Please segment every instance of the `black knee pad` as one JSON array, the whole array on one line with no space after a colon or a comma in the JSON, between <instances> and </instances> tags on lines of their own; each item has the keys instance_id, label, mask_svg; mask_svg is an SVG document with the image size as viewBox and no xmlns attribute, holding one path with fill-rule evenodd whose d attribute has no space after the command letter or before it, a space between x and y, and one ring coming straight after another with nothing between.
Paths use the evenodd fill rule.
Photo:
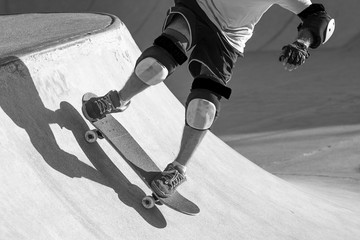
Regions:
<instances>
[{"instance_id":1,"label":"black knee pad","mask_svg":"<svg viewBox=\"0 0 360 240\"><path fill-rule=\"evenodd\" d=\"M210 129L213 124L218 116L220 109L220 98L215 94L208 90L204 89L193 89L188 97L186 104L186 113L185 117L186 121L186 125L194 129L202 131Z\"/></svg>"},{"instance_id":2,"label":"black knee pad","mask_svg":"<svg viewBox=\"0 0 360 240\"><path fill-rule=\"evenodd\" d=\"M210 76L202 75L195 78L193 83L191 91L187 99L186 106L186 124L191 127L198 130L205 130L210 129L213 124L218 116L220 111L220 101L222 97L229 98L231 93L231 89L218 82L218 80Z\"/></svg>"},{"instance_id":3,"label":"black knee pad","mask_svg":"<svg viewBox=\"0 0 360 240\"><path fill-rule=\"evenodd\" d=\"M172 57L176 64L181 65L187 60L187 56L186 55L185 50L178 42L178 40L171 36L164 33L154 40L154 45L163 49Z\"/></svg>"},{"instance_id":4,"label":"black knee pad","mask_svg":"<svg viewBox=\"0 0 360 240\"><path fill-rule=\"evenodd\" d=\"M231 95L232 89L224 85L222 80L221 80L216 77L209 75L200 75L196 77L195 76L191 89L192 91L198 89L204 89L210 91L221 99L223 97L227 99L229 99Z\"/></svg>"},{"instance_id":5,"label":"black knee pad","mask_svg":"<svg viewBox=\"0 0 360 240\"><path fill-rule=\"evenodd\" d=\"M170 75L174 71L177 66L183 64L187 59L184 49L179 45L175 43L175 41L172 37L165 34L162 35L155 39L153 46L150 47L145 50L138 59L136 63L136 67L143 59L149 58L153 58L166 67Z\"/></svg>"},{"instance_id":6,"label":"black knee pad","mask_svg":"<svg viewBox=\"0 0 360 240\"><path fill-rule=\"evenodd\" d=\"M163 81L171 74L172 74L177 66L183 64L187 59L185 52L181 45L176 43L172 37L167 35L163 33L163 34L154 41L154 45L146 49L137 60L134 71L140 80L149 85L155 85Z\"/></svg>"}]
</instances>

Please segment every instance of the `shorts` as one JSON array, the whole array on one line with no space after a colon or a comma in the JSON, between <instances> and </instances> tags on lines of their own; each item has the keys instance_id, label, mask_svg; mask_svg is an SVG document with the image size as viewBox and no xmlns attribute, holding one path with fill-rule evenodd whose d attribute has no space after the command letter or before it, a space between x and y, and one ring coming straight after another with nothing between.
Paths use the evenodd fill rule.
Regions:
<instances>
[{"instance_id":1,"label":"shorts","mask_svg":"<svg viewBox=\"0 0 360 240\"><path fill-rule=\"evenodd\" d=\"M169 9L164 25L163 30L169 24L174 16L178 14L185 18L190 30L191 39L189 40L190 48L194 47L189 59L189 70L193 77L200 75L201 67L202 65L208 68L212 72L214 76L220 80L219 82L225 85L230 81L232 74L232 70L237 59L237 57L242 53L237 52L227 41L223 35L207 16L203 10L198 5L195 0L175 0L175 6Z\"/></svg>"}]
</instances>

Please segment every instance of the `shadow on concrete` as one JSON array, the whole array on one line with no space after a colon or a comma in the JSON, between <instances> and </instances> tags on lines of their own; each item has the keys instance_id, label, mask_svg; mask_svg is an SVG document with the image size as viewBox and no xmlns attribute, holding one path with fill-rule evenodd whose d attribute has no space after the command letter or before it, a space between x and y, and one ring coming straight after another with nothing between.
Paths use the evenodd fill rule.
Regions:
<instances>
[{"instance_id":1,"label":"shadow on concrete","mask_svg":"<svg viewBox=\"0 0 360 240\"><path fill-rule=\"evenodd\" d=\"M28 69L21 60L15 57L10 57L12 58L2 62L0 72L0 105L3 110L12 120L17 126L24 129L28 135L32 144L48 165L57 171L71 178L79 178L83 177L95 182L111 188L117 193L120 200L126 205L135 209L143 219L156 228L164 228L167 224L165 219L159 209L155 207L151 210L145 210L141 204L142 199L146 194L137 186L132 184L115 165L98 144L96 143L90 145L84 139L84 134L89 128L77 110L69 102L62 102L59 109L54 112L46 108L41 99ZM77 142L94 167L88 165L79 160L76 156L65 151L60 148L50 127L50 124L57 124L61 127L70 130L73 134Z\"/></svg>"}]
</instances>

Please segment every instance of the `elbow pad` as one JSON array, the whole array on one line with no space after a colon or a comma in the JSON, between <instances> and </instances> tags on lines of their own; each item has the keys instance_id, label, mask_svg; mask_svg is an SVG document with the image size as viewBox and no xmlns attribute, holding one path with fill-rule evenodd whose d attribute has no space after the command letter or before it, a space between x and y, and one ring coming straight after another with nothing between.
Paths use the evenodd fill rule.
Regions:
<instances>
[{"instance_id":1,"label":"elbow pad","mask_svg":"<svg viewBox=\"0 0 360 240\"><path fill-rule=\"evenodd\" d=\"M300 13L298 15L302 22L298 27L298 31L305 29L311 32L313 37L313 41L310 47L315 48L319 47L320 44L324 44L329 40L333 33L335 29L335 20L330 17L325 10L324 6L321 4L312 4Z\"/></svg>"}]
</instances>

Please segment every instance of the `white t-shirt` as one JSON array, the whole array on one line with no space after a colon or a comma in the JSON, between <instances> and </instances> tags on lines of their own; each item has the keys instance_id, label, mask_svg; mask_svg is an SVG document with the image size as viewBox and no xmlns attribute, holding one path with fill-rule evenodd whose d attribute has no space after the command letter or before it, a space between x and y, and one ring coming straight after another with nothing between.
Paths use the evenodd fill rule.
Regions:
<instances>
[{"instance_id":1,"label":"white t-shirt","mask_svg":"<svg viewBox=\"0 0 360 240\"><path fill-rule=\"evenodd\" d=\"M277 4L286 9L296 14L298 14L312 4L310 0L196 0L199 5L209 18L219 29L234 48L240 52L244 53L245 43L251 38L255 26L262 16L272 5Z\"/></svg>"}]
</instances>

